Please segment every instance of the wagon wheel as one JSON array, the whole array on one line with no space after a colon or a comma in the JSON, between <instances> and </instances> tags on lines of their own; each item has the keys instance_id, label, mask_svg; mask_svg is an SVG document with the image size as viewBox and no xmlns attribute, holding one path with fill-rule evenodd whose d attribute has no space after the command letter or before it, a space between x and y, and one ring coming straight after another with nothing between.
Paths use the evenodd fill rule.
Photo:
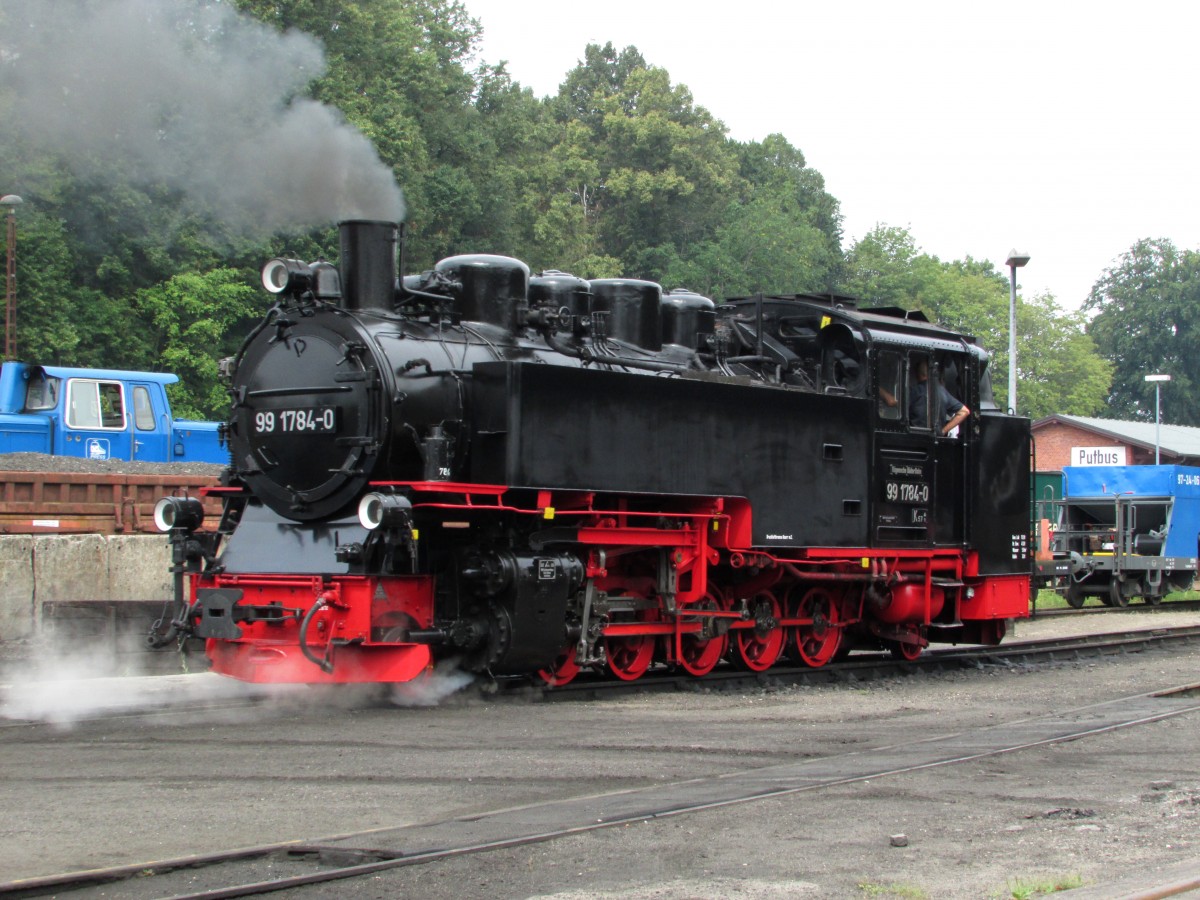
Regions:
<instances>
[{"instance_id":1,"label":"wagon wheel","mask_svg":"<svg viewBox=\"0 0 1200 900\"><path fill-rule=\"evenodd\" d=\"M716 633L716 627L721 621L704 617L690 619L686 616L679 619L680 623L700 621L703 626L701 632L677 634L677 663L690 675L698 677L709 674L725 653L728 646L728 634ZM711 588L704 598L689 608L694 609L718 610L726 608L725 601Z\"/></svg>"},{"instance_id":2,"label":"wagon wheel","mask_svg":"<svg viewBox=\"0 0 1200 900\"><path fill-rule=\"evenodd\" d=\"M1115 576L1110 581L1107 605L1114 607L1123 608L1128 606L1130 598L1137 593L1137 582L1125 582Z\"/></svg>"},{"instance_id":3,"label":"wagon wheel","mask_svg":"<svg viewBox=\"0 0 1200 900\"><path fill-rule=\"evenodd\" d=\"M1152 586L1143 596L1143 600L1145 604L1153 606L1159 606L1163 601L1163 593L1159 592L1157 593L1153 592Z\"/></svg>"},{"instance_id":4,"label":"wagon wheel","mask_svg":"<svg viewBox=\"0 0 1200 900\"><path fill-rule=\"evenodd\" d=\"M778 660L786 640L786 631L779 623L782 617L781 605L771 591L761 591L750 600L749 607L755 627L735 630L732 645L732 659L735 664L750 671L761 672L771 667Z\"/></svg>"},{"instance_id":5,"label":"wagon wheel","mask_svg":"<svg viewBox=\"0 0 1200 900\"><path fill-rule=\"evenodd\" d=\"M563 686L573 680L578 674L580 669L576 662L576 656L577 646L573 643L566 646L549 666L539 670L536 675L549 687Z\"/></svg>"},{"instance_id":6,"label":"wagon wheel","mask_svg":"<svg viewBox=\"0 0 1200 900\"><path fill-rule=\"evenodd\" d=\"M920 641L923 636L923 629L914 628L911 633L914 641L894 641L888 642L888 648L893 657L909 661L914 661L920 657L925 647Z\"/></svg>"},{"instance_id":7,"label":"wagon wheel","mask_svg":"<svg viewBox=\"0 0 1200 900\"><path fill-rule=\"evenodd\" d=\"M608 667L612 674L621 680L632 681L641 677L649 668L654 658L655 642L655 635L605 636L604 643ZM639 614L637 621L644 621L644 614Z\"/></svg>"},{"instance_id":8,"label":"wagon wheel","mask_svg":"<svg viewBox=\"0 0 1200 900\"><path fill-rule=\"evenodd\" d=\"M811 667L822 667L833 659L840 645L843 631L840 622L841 616L838 606L838 594L824 587L817 586L807 589L796 603L792 612L793 617L812 620L792 627L791 632L792 645L803 663ZM793 589L793 594L805 589L799 585Z\"/></svg>"}]
</instances>

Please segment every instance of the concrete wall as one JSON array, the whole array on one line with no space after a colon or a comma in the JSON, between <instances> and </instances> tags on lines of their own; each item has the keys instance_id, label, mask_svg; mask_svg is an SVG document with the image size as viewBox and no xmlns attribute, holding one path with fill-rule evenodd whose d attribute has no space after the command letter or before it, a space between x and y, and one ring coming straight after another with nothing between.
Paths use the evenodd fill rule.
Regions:
<instances>
[{"instance_id":1,"label":"concrete wall","mask_svg":"<svg viewBox=\"0 0 1200 900\"><path fill-rule=\"evenodd\" d=\"M172 596L169 543L164 535L118 535L73 534L69 535L0 535L0 641L28 637L39 630L41 605L45 602L146 600L165 601Z\"/></svg>"}]
</instances>

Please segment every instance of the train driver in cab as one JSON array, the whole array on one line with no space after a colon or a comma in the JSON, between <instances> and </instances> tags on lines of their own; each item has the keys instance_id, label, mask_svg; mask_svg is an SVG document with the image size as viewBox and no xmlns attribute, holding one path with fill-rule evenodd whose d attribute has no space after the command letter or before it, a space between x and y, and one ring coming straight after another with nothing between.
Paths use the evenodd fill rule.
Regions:
<instances>
[{"instance_id":1,"label":"train driver in cab","mask_svg":"<svg viewBox=\"0 0 1200 900\"><path fill-rule=\"evenodd\" d=\"M951 394L940 381L935 381L931 393L929 382L929 363L927 357L917 357L913 363L909 397L909 424L919 427L936 427L940 436L949 436L970 415L970 409ZM931 423L929 416L929 400L932 392L936 414Z\"/></svg>"}]
</instances>

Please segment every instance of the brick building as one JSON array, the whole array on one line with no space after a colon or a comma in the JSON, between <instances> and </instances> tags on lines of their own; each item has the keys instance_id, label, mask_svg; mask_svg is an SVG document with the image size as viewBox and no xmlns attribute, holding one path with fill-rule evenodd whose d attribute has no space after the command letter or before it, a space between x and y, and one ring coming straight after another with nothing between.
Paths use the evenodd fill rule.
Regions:
<instances>
[{"instance_id":1,"label":"brick building","mask_svg":"<svg viewBox=\"0 0 1200 900\"><path fill-rule=\"evenodd\" d=\"M1036 459L1036 469L1040 472L1056 472L1069 465L1133 465L1154 464L1156 432L1155 423L1112 420L1064 415L1053 415L1033 422L1032 429ZM1164 464L1200 466L1200 428L1162 424L1158 428L1160 461Z\"/></svg>"}]
</instances>

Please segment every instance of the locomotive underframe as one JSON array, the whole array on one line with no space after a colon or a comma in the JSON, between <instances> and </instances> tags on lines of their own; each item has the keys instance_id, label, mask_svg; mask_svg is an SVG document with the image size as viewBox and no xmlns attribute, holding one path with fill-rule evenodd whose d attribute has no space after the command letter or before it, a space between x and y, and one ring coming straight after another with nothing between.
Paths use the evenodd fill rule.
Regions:
<instances>
[{"instance_id":1,"label":"locomotive underframe","mask_svg":"<svg viewBox=\"0 0 1200 900\"><path fill-rule=\"evenodd\" d=\"M548 684L563 684L584 669L606 670L619 678L636 679L656 664L703 676L724 659L751 671L765 671L781 659L819 667L851 647L884 648L912 659L933 639L955 643L999 643L1011 618L1024 615L1029 585L1027 575L979 575L977 554L949 548L899 549L839 548L763 549L741 543L737 536L751 533L751 508L742 498L657 498L653 511L640 510L647 498L435 482L374 485L412 498L412 523L403 534L377 535L376 544L412 545L413 557L399 562L422 573L279 575L214 571L194 578L191 607L196 634L205 638L214 671L253 682L402 682L418 678L441 659L458 658L466 667L499 675L538 672ZM469 563L452 553L423 554L422 543L431 532L462 535L461 547L478 547L482 535L499 531L522 536L517 546L497 547L490 563L473 550ZM529 591L513 587L527 569ZM504 553L518 561L502 572ZM537 583L553 583L539 596ZM362 555L378 559L369 546Z\"/></svg>"}]
</instances>

